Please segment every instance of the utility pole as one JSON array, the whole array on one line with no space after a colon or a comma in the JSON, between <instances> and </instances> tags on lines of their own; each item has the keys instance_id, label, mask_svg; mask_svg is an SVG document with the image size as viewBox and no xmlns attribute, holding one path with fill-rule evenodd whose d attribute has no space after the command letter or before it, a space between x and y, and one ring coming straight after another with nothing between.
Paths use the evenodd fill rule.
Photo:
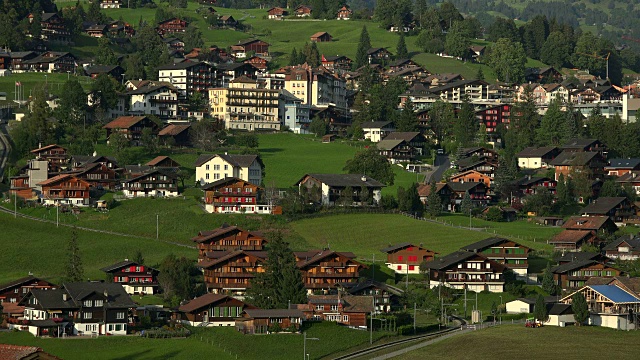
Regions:
<instances>
[{"instance_id":1,"label":"utility pole","mask_svg":"<svg viewBox=\"0 0 640 360\"><path fill-rule=\"evenodd\" d=\"M159 239L159 214L156 214L156 239Z\"/></svg>"},{"instance_id":2,"label":"utility pole","mask_svg":"<svg viewBox=\"0 0 640 360\"><path fill-rule=\"evenodd\" d=\"M464 292L464 316L466 319L467 313L467 289L465 285Z\"/></svg>"}]
</instances>

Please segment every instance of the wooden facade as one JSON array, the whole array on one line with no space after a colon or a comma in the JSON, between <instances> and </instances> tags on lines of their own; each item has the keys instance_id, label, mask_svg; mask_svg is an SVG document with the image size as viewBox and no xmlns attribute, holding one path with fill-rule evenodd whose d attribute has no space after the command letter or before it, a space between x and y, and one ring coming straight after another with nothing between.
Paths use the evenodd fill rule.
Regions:
<instances>
[{"instance_id":1,"label":"wooden facade","mask_svg":"<svg viewBox=\"0 0 640 360\"><path fill-rule=\"evenodd\" d=\"M118 175L115 170L112 169L103 163L92 163L84 166L84 167L73 172L76 177L85 181L90 184L91 187L99 188L112 189L117 181Z\"/></svg>"},{"instance_id":2,"label":"wooden facade","mask_svg":"<svg viewBox=\"0 0 640 360\"><path fill-rule=\"evenodd\" d=\"M78 206L85 206L89 205L89 196L90 184L86 181L69 174L61 174L38 184L42 188L43 202L48 205L58 204L62 204Z\"/></svg>"},{"instance_id":3,"label":"wooden facade","mask_svg":"<svg viewBox=\"0 0 640 360\"><path fill-rule=\"evenodd\" d=\"M196 237L192 238L198 249L198 261L200 262L207 259L207 252L220 251L227 251L246 250L259 251L263 250L267 242L261 233L245 230L235 226L225 225L217 229L209 231L200 231Z\"/></svg>"},{"instance_id":4,"label":"wooden facade","mask_svg":"<svg viewBox=\"0 0 640 360\"><path fill-rule=\"evenodd\" d=\"M253 56L248 59L244 60L243 62L247 64L250 64L256 68L263 71L268 69L268 66L269 62L264 58L257 56Z\"/></svg>"},{"instance_id":5,"label":"wooden facade","mask_svg":"<svg viewBox=\"0 0 640 360\"><path fill-rule=\"evenodd\" d=\"M333 295L310 295L307 304L297 304L297 308L302 310L307 320L335 322L339 324L351 327L367 328L367 316L374 311L373 305L374 301L373 296L360 296L335 294Z\"/></svg>"},{"instance_id":6,"label":"wooden facade","mask_svg":"<svg viewBox=\"0 0 640 360\"><path fill-rule=\"evenodd\" d=\"M153 196L162 197L168 197L179 196L177 175L173 172L162 169L156 169L145 173L136 177L126 180L122 184L122 188L123 192L126 197L149 197Z\"/></svg>"},{"instance_id":7,"label":"wooden facade","mask_svg":"<svg viewBox=\"0 0 640 360\"><path fill-rule=\"evenodd\" d=\"M325 32L317 32L310 37L310 40L313 42L330 42L332 41L332 37L329 33Z\"/></svg>"},{"instance_id":8,"label":"wooden facade","mask_svg":"<svg viewBox=\"0 0 640 360\"><path fill-rule=\"evenodd\" d=\"M294 12L297 17L307 17L311 16L312 10L310 6L304 5L299 5L295 8Z\"/></svg>"},{"instance_id":9,"label":"wooden facade","mask_svg":"<svg viewBox=\"0 0 640 360\"><path fill-rule=\"evenodd\" d=\"M187 21L177 18L172 18L159 23L156 29L161 36L167 33L184 33L188 25Z\"/></svg>"},{"instance_id":10,"label":"wooden facade","mask_svg":"<svg viewBox=\"0 0 640 360\"><path fill-rule=\"evenodd\" d=\"M358 282L359 272L366 267L361 263L354 260L356 256L352 253L326 250L318 252L301 252L295 253L298 268L300 269L305 287L310 293L319 290L327 291L334 288L340 283L353 283Z\"/></svg>"},{"instance_id":11,"label":"wooden facade","mask_svg":"<svg viewBox=\"0 0 640 360\"><path fill-rule=\"evenodd\" d=\"M487 188L490 188L493 180L491 177L481 173L474 170L471 170L453 175L450 179L451 182L467 183L471 182L472 183L484 183Z\"/></svg>"},{"instance_id":12,"label":"wooden facade","mask_svg":"<svg viewBox=\"0 0 640 360\"><path fill-rule=\"evenodd\" d=\"M496 237L491 237L463 247L462 250L480 253L489 259L503 265L512 270L516 273L522 275L526 275L528 267L528 255L532 250L527 247L508 239Z\"/></svg>"},{"instance_id":13,"label":"wooden facade","mask_svg":"<svg viewBox=\"0 0 640 360\"><path fill-rule=\"evenodd\" d=\"M159 128L157 124L149 118L145 116L120 116L102 127L107 130L107 138L109 138L113 132L120 132L134 145L139 145L141 139L142 133L145 128L150 128L153 134L157 134L159 132Z\"/></svg>"},{"instance_id":14,"label":"wooden facade","mask_svg":"<svg viewBox=\"0 0 640 360\"><path fill-rule=\"evenodd\" d=\"M257 273L265 272L264 265L267 256L265 251L257 251L237 250L235 251L215 251L208 254L210 256L205 260L199 262L198 266L202 268L204 273L204 281L208 291L215 293L233 293L241 295L251 286L251 281Z\"/></svg>"},{"instance_id":15,"label":"wooden facade","mask_svg":"<svg viewBox=\"0 0 640 360\"><path fill-rule=\"evenodd\" d=\"M33 289L54 289L58 287L54 284L49 282L35 277L31 275L0 285L0 303L17 303Z\"/></svg>"},{"instance_id":16,"label":"wooden facade","mask_svg":"<svg viewBox=\"0 0 640 360\"><path fill-rule=\"evenodd\" d=\"M384 248L381 251L387 254L387 258L386 265L397 273L405 274L408 273L415 274L420 272L420 264L424 262L432 261L437 253L431 250L426 249L421 246L417 246L410 243L401 243Z\"/></svg>"},{"instance_id":17,"label":"wooden facade","mask_svg":"<svg viewBox=\"0 0 640 360\"><path fill-rule=\"evenodd\" d=\"M226 295L209 293L196 298L179 307L177 319L192 326L235 326L235 318L240 318L245 309L254 309L255 307L235 298Z\"/></svg>"},{"instance_id":18,"label":"wooden facade","mask_svg":"<svg viewBox=\"0 0 640 360\"><path fill-rule=\"evenodd\" d=\"M555 283L563 289L576 289L582 287L589 278L596 277L613 278L621 275L621 271L607 264L593 260L586 260L584 261L575 261L571 263L561 265L553 269L552 270Z\"/></svg>"},{"instance_id":19,"label":"wooden facade","mask_svg":"<svg viewBox=\"0 0 640 360\"><path fill-rule=\"evenodd\" d=\"M158 280L157 278L159 271L143 264L139 264L133 261L125 260L125 261L100 269L109 275L113 283L118 283L122 285L129 294L153 294L157 293L158 287Z\"/></svg>"},{"instance_id":20,"label":"wooden facade","mask_svg":"<svg viewBox=\"0 0 640 360\"><path fill-rule=\"evenodd\" d=\"M352 11L348 6L345 5L341 8L340 8L337 14L337 20L349 20L352 15L353 12Z\"/></svg>"},{"instance_id":21,"label":"wooden facade","mask_svg":"<svg viewBox=\"0 0 640 360\"><path fill-rule=\"evenodd\" d=\"M29 199L33 198L34 194L33 190L29 184L29 175L21 175L15 176L10 178L10 194L19 197L23 199Z\"/></svg>"},{"instance_id":22,"label":"wooden facade","mask_svg":"<svg viewBox=\"0 0 640 360\"><path fill-rule=\"evenodd\" d=\"M49 165L49 171L54 172L58 172L63 169L66 165L68 161L68 155L66 149L63 147L55 144L51 144L37 149L31 150L30 154L34 155L36 160L46 160Z\"/></svg>"},{"instance_id":23,"label":"wooden facade","mask_svg":"<svg viewBox=\"0 0 640 360\"><path fill-rule=\"evenodd\" d=\"M459 251L426 263L428 271L430 284L431 288L441 285L447 286L458 289L466 289L477 292L483 291L496 292L503 292L505 281L503 274L506 266L489 259L483 254L465 251Z\"/></svg>"},{"instance_id":24,"label":"wooden facade","mask_svg":"<svg viewBox=\"0 0 640 360\"><path fill-rule=\"evenodd\" d=\"M244 334L264 334L269 333L270 329L277 328L283 330L288 330L292 328L296 331L299 330L304 318L304 314L300 310L280 309L270 309L266 310L258 309L246 309L243 313L241 318L235 321L236 329Z\"/></svg>"},{"instance_id":25,"label":"wooden facade","mask_svg":"<svg viewBox=\"0 0 640 360\"><path fill-rule=\"evenodd\" d=\"M256 208L261 199L263 188L238 178L226 178L206 185L202 188L205 192L205 205L213 208L213 212L217 213L232 212L240 212L243 208L245 212L256 212Z\"/></svg>"}]
</instances>

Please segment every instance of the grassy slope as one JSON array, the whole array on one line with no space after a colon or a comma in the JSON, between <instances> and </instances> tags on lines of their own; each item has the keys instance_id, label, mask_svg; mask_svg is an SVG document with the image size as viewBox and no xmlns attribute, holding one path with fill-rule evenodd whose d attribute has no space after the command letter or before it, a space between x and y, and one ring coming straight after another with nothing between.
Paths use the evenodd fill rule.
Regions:
<instances>
[{"instance_id":1,"label":"grassy slope","mask_svg":"<svg viewBox=\"0 0 640 360\"><path fill-rule=\"evenodd\" d=\"M38 346L51 353L67 360L86 359L86 354L91 354L91 359L134 359L138 360L173 359L198 359L202 358L255 360L270 359L295 359L303 349L303 340L300 334L286 334L263 336L242 335L231 328L211 328L207 329L194 329L196 334L186 339L147 339L136 337L101 337L97 339L71 339L65 340L36 338L25 332L0 334L0 343ZM307 341L307 351L310 355L310 359L319 359L360 344L368 343L369 333L337 326L332 323L318 323L311 326L307 331L308 337L320 338L320 341ZM385 333L374 333L374 340L384 337Z\"/></svg>"},{"instance_id":2,"label":"grassy slope","mask_svg":"<svg viewBox=\"0 0 640 360\"><path fill-rule=\"evenodd\" d=\"M0 259L0 283L25 276L30 272L37 276L52 280L56 283L63 274L67 242L71 235L72 230L67 227L58 227L54 225L22 219L15 219L10 215L0 212L0 221L3 225L0 237L3 241ZM142 250L148 264L154 264L170 253L195 259L196 255L195 250L152 240L116 236L78 230L79 245L86 276L93 279L103 279L105 274L98 269L128 257L132 257L138 249Z\"/></svg>"},{"instance_id":3,"label":"grassy slope","mask_svg":"<svg viewBox=\"0 0 640 360\"><path fill-rule=\"evenodd\" d=\"M430 346L411 352L400 357L404 360L423 359L524 359L586 359L598 357L594 354L602 354L611 359L636 359L640 346L637 341L637 335L633 332L624 332L598 327L547 327L535 329L526 328L522 325L514 325L486 329L447 339Z\"/></svg>"}]
</instances>

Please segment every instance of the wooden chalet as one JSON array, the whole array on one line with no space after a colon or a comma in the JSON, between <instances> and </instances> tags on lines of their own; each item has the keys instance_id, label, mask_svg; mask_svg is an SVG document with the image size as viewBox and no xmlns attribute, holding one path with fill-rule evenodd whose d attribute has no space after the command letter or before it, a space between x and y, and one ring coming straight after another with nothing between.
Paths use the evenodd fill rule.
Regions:
<instances>
[{"instance_id":1,"label":"wooden chalet","mask_svg":"<svg viewBox=\"0 0 640 360\"><path fill-rule=\"evenodd\" d=\"M251 57L243 61L244 63L249 64L253 66L257 69L264 71L268 69L269 61L266 59L262 57L258 56L251 56Z\"/></svg>"},{"instance_id":2,"label":"wooden chalet","mask_svg":"<svg viewBox=\"0 0 640 360\"><path fill-rule=\"evenodd\" d=\"M342 288L348 293L355 296L372 296L374 299L374 313L386 313L401 308L401 301L400 297L404 294L403 290L385 283L380 282L370 279L353 284L341 284Z\"/></svg>"},{"instance_id":3,"label":"wooden chalet","mask_svg":"<svg viewBox=\"0 0 640 360\"><path fill-rule=\"evenodd\" d=\"M269 48L270 44L266 43L266 42L259 39L247 39L249 40L240 41L235 45L231 45L231 52L235 57L240 58L246 58L248 53L252 53L256 55L269 56Z\"/></svg>"},{"instance_id":4,"label":"wooden chalet","mask_svg":"<svg viewBox=\"0 0 640 360\"><path fill-rule=\"evenodd\" d=\"M515 181L515 183L521 196L525 196L529 195L536 194L543 189L550 192L552 194L556 193L557 182L555 180L545 177L538 177L527 176Z\"/></svg>"},{"instance_id":5,"label":"wooden chalet","mask_svg":"<svg viewBox=\"0 0 640 360\"><path fill-rule=\"evenodd\" d=\"M505 238L495 237L491 237L463 247L461 250L484 254L483 255L489 259L504 265L508 268L512 270L517 274L526 276L528 267L528 256L532 249Z\"/></svg>"},{"instance_id":6,"label":"wooden chalet","mask_svg":"<svg viewBox=\"0 0 640 360\"><path fill-rule=\"evenodd\" d=\"M235 326L235 319L240 318L243 312L248 309L255 309L255 307L235 298L222 294L207 293L188 302L182 305L178 309L177 320L191 326Z\"/></svg>"},{"instance_id":7,"label":"wooden chalet","mask_svg":"<svg viewBox=\"0 0 640 360\"><path fill-rule=\"evenodd\" d=\"M385 140L380 141L376 144L379 154L385 157L392 164L396 164L406 162L411 162L415 160L418 156L418 152L415 148L411 146L404 140Z\"/></svg>"},{"instance_id":8,"label":"wooden chalet","mask_svg":"<svg viewBox=\"0 0 640 360\"><path fill-rule=\"evenodd\" d=\"M374 298L371 296L359 296L335 294L333 295L309 295L307 304L296 304L297 309L302 310L307 320L336 322L338 324L346 326L367 329L367 317L374 312Z\"/></svg>"},{"instance_id":9,"label":"wooden chalet","mask_svg":"<svg viewBox=\"0 0 640 360\"><path fill-rule=\"evenodd\" d=\"M118 36L119 34L123 35L127 37L133 37L135 34L135 30L132 25L128 23L123 21L118 20L109 24L108 32L112 35L114 36Z\"/></svg>"},{"instance_id":10,"label":"wooden chalet","mask_svg":"<svg viewBox=\"0 0 640 360\"><path fill-rule=\"evenodd\" d=\"M312 12L312 8L310 6L304 5L300 4L302 5L298 5L294 10L294 12L295 16L300 17L310 17Z\"/></svg>"},{"instance_id":11,"label":"wooden chalet","mask_svg":"<svg viewBox=\"0 0 640 360\"><path fill-rule=\"evenodd\" d=\"M436 191L440 197L443 209L451 211L456 195L455 193L447 183L436 183ZM431 184L420 184L417 189L419 197L422 203L426 206L428 205L427 199L431 192Z\"/></svg>"},{"instance_id":12,"label":"wooden chalet","mask_svg":"<svg viewBox=\"0 0 640 360\"><path fill-rule=\"evenodd\" d=\"M85 29L85 31L90 37L99 38L105 37L107 32L108 25L102 24L92 24Z\"/></svg>"},{"instance_id":13,"label":"wooden chalet","mask_svg":"<svg viewBox=\"0 0 640 360\"><path fill-rule=\"evenodd\" d=\"M267 334L270 328L277 325L278 328L285 330L292 328L298 331L304 319L304 315L301 310L293 309L246 309L240 318L235 321L236 330L245 334Z\"/></svg>"},{"instance_id":14,"label":"wooden chalet","mask_svg":"<svg viewBox=\"0 0 640 360\"><path fill-rule=\"evenodd\" d=\"M559 71L552 67L546 67L542 68L527 68L525 71L525 81L531 83L543 83L541 84L561 82L563 79L562 75Z\"/></svg>"},{"instance_id":15,"label":"wooden chalet","mask_svg":"<svg viewBox=\"0 0 640 360\"><path fill-rule=\"evenodd\" d=\"M368 59L370 64L383 64L391 60L392 59L392 55L389 51L384 48L370 48L367 52Z\"/></svg>"},{"instance_id":16,"label":"wooden chalet","mask_svg":"<svg viewBox=\"0 0 640 360\"><path fill-rule=\"evenodd\" d=\"M471 171L475 171L485 175L491 178L495 178L495 173L497 166L497 162L490 159L484 158L479 158L475 156L467 157L459 159L456 164L458 171L462 172Z\"/></svg>"},{"instance_id":17,"label":"wooden chalet","mask_svg":"<svg viewBox=\"0 0 640 360\"><path fill-rule=\"evenodd\" d=\"M218 251L211 251L206 253L206 258L204 258L198 263L198 267L203 268L204 282L208 292L219 294L221 293L243 295L247 289L251 287L251 281L257 273L265 272L264 264L267 257L267 251L235 250L220 250Z\"/></svg>"},{"instance_id":18,"label":"wooden chalet","mask_svg":"<svg viewBox=\"0 0 640 360\"><path fill-rule=\"evenodd\" d=\"M599 197L587 205L581 212L583 216L607 216L617 224L623 224L633 219L637 219L637 207L629 201L628 197Z\"/></svg>"},{"instance_id":19,"label":"wooden chalet","mask_svg":"<svg viewBox=\"0 0 640 360\"><path fill-rule=\"evenodd\" d=\"M113 170L117 172L120 170L115 158L99 155L95 152L92 156L76 155L71 155L69 163L73 170L79 170L91 164L97 163L105 165L108 168Z\"/></svg>"},{"instance_id":20,"label":"wooden chalet","mask_svg":"<svg viewBox=\"0 0 640 360\"><path fill-rule=\"evenodd\" d=\"M262 196L264 189L259 186L238 178L232 177L218 180L207 184L202 187L205 193L205 210L211 213L251 213L268 214L272 213L274 206L266 204L261 204Z\"/></svg>"},{"instance_id":21,"label":"wooden chalet","mask_svg":"<svg viewBox=\"0 0 640 360\"><path fill-rule=\"evenodd\" d=\"M187 21L177 18L172 18L161 22L157 25L156 29L159 34L163 36L167 33L184 33L188 25Z\"/></svg>"},{"instance_id":22,"label":"wooden chalet","mask_svg":"<svg viewBox=\"0 0 640 360\"><path fill-rule=\"evenodd\" d=\"M338 11L336 16L337 20L349 20L351 17L353 13L353 12L347 5L343 5Z\"/></svg>"},{"instance_id":23,"label":"wooden chalet","mask_svg":"<svg viewBox=\"0 0 640 360\"><path fill-rule=\"evenodd\" d=\"M504 286L505 282L503 274L505 270L505 266L493 260L488 259L484 254L465 251L459 251L453 253L426 263L425 266L428 270L429 283L431 288L442 285L458 289L465 289L477 292L486 291L499 293L504 291Z\"/></svg>"},{"instance_id":24,"label":"wooden chalet","mask_svg":"<svg viewBox=\"0 0 640 360\"><path fill-rule=\"evenodd\" d=\"M516 155L518 159L518 166L523 169L538 169L540 168L545 169L549 167L551 161L552 161L561 153L559 148L552 146L546 147L527 147Z\"/></svg>"},{"instance_id":25,"label":"wooden chalet","mask_svg":"<svg viewBox=\"0 0 640 360\"><path fill-rule=\"evenodd\" d=\"M345 56L340 55L334 56L329 56L321 55L321 62L322 66L328 69L333 70L350 71L351 69L352 60Z\"/></svg>"},{"instance_id":26,"label":"wooden chalet","mask_svg":"<svg viewBox=\"0 0 640 360\"><path fill-rule=\"evenodd\" d=\"M267 11L267 17L268 19L277 20L283 20L284 17L288 15L288 10L280 7L273 7Z\"/></svg>"},{"instance_id":27,"label":"wooden chalet","mask_svg":"<svg viewBox=\"0 0 640 360\"><path fill-rule=\"evenodd\" d=\"M96 188L113 189L117 181L118 174L114 169L110 168L104 163L89 163L91 164L86 164L82 167L74 170L69 173L72 174L77 178L86 181L91 187Z\"/></svg>"},{"instance_id":28,"label":"wooden chalet","mask_svg":"<svg viewBox=\"0 0 640 360\"><path fill-rule=\"evenodd\" d=\"M0 285L0 303L18 303L30 291L34 289L56 289L57 285L31 275L17 279Z\"/></svg>"},{"instance_id":29,"label":"wooden chalet","mask_svg":"<svg viewBox=\"0 0 640 360\"><path fill-rule=\"evenodd\" d=\"M488 189L484 183L480 182L447 182L447 184L451 190L453 195L452 199L451 208L452 211L459 208L460 205L466 194L469 194L471 200L474 206L481 207L487 205L490 200L490 196L488 194Z\"/></svg>"},{"instance_id":30,"label":"wooden chalet","mask_svg":"<svg viewBox=\"0 0 640 360\"><path fill-rule=\"evenodd\" d=\"M433 260L438 253L420 246L416 246L411 243L406 242L388 246L380 251L387 254L387 260L385 265L399 274L420 274L420 264Z\"/></svg>"},{"instance_id":31,"label":"wooden chalet","mask_svg":"<svg viewBox=\"0 0 640 360\"><path fill-rule=\"evenodd\" d=\"M119 0L100 0L100 7L103 9L119 9L121 5L121 1Z\"/></svg>"},{"instance_id":32,"label":"wooden chalet","mask_svg":"<svg viewBox=\"0 0 640 360\"><path fill-rule=\"evenodd\" d=\"M601 235L608 234L615 232L618 228L614 222L607 216L599 216L579 217L575 216L568 219L566 223L562 226L565 230L549 240L549 244L554 245L554 249L560 251L578 251L582 246L587 244L599 246L603 241L600 237Z\"/></svg>"},{"instance_id":33,"label":"wooden chalet","mask_svg":"<svg viewBox=\"0 0 640 360\"><path fill-rule=\"evenodd\" d=\"M630 173L634 171L640 170L640 159L627 159L620 158L609 160L609 165L605 166L604 169L605 173L609 176L615 176L619 177L626 174Z\"/></svg>"},{"instance_id":34,"label":"wooden chalet","mask_svg":"<svg viewBox=\"0 0 640 360\"><path fill-rule=\"evenodd\" d=\"M122 187L123 195L128 198L145 197L174 197L179 195L178 184L178 177L174 171L158 168L159 169L154 169L132 178L126 180L122 182Z\"/></svg>"},{"instance_id":35,"label":"wooden chalet","mask_svg":"<svg viewBox=\"0 0 640 360\"><path fill-rule=\"evenodd\" d=\"M479 110L475 112L476 116L481 124L484 124L488 136L492 139L496 137L496 133L500 125L505 123L508 128L510 122L511 116L511 104L503 104L488 107L484 109Z\"/></svg>"},{"instance_id":36,"label":"wooden chalet","mask_svg":"<svg viewBox=\"0 0 640 360\"><path fill-rule=\"evenodd\" d=\"M67 43L71 41L71 32L67 27L64 19L56 13L42 13L40 22L41 32L41 39L45 41ZM28 17L29 23L33 23L35 18L33 14L29 14Z\"/></svg>"},{"instance_id":37,"label":"wooden chalet","mask_svg":"<svg viewBox=\"0 0 640 360\"><path fill-rule=\"evenodd\" d=\"M107 139L109 139L112 133L119 132L134 145L140 145L140 141L144 128L150 128L153 134L157 134L159 130L156 123L146 116L121 116L103 126L107 133Z\"/></svg>"},{"instance_id":38,"label":"wooden chalet","mask_svg":"<svg viewBox=\"0 0 640 360\"><path fill-rule=\"evenodd\" d=\"M395 131L386 135L382 140L403 140L410 146L416 149L418 154L422 155L424 147L427 145L427 141L425 137L419 132L401 132Z\"/></svg>"},{"instance_id":39,"label":"wooden chalet","mask_svg":"<svg viewBox=\"0 0 640 360\"><path fill-rule=\"evenodd\" d=\"M178 169L182 166L180 164L168 156L158 156L153 159L145 164L146 165L154 169L158 168L171 169Z\"/></svg>"},{"instance_id":40,"label":"wooden chalet","mask_svg":"<svg viewBox=\"0 0 640 360\"><path fill-rule=\"evenodd\" d=\"M200 231L197 236L192 238L192 241L195 242L199 252L198 259L199 263L207 258L207 253L215 251L255 250L262 251L267 242L262 233L253 231L248 231L235 226L231 226L224 224L219 228L209 231Z\"/></svg>"},{"instance_id":41,"label":"wooden chalet","mask_svg":"<svg viewBox=\"0 0 640 360\"><path fill-rule=\"evenodd\" d=\"M10 67L13 72L23 72L29 70L30 66L27 61L32 59L39 55L33 51L24 51L20 52L9 52L10 58Z\"/></svg>"},{"instance_id":42,"label":"wooden chalet","mask_svg":"<svg viewBox=\"0 0 640 360\"><path fill-rule=\"evenodd\" d=\"M591 277L596 277L613 278L621 275L621 271L603 262L595 260L577 260L575 261L563 264L556 267L551 270L554 276L554 282L564 290L569 289L574 289L582 287Z\"/></svg>"},{"instance_id":43,"label":"wooden chalet","mask_svg":"<svg viewBox=\"0 0 640 360\"><path fill-rule=\"evenodd\" d=\"M595 139L587 139L575 138L571 139L560 148L564 152L597 152L604 156L607 152L607 146L599 140Z\"/></svg>"},{"instance_id":44,"label":"wooden chalet","mask_svg":"<svg viewBox=\"0 0 640 360\"><path fill-rule=\"evenodd\" d=\"M76 59L74 55L68 52L47 51L21 63L26 66L29 71L55 73L67 73L74 72L76 67Z\"/></svg>"},{"instance_id":45,"label":"wooden chalet","mask_svg":"<svg viewBox=\"0 0 640 360\"><path fill-rule=\"evenodd\" d=\"M604 174L604 168L606 165L606 161L602 155L598 152L574 152L565 150L561 153L553 160L549 163L555 168L555 180L558 181L561 173L565 179L572 176L573 172L586 172L589 178L594 180L598 178L602 178Z\"/></svg>"},{"instance_id":46,"label":"wooden chalet","mask_svg":"<svg viewBox=\"0 0 640 360\"><path fill-rule=\"evenodd\" d=\"M640 258L640 237L629 234L626 234L615 240L606 245L603 249L607 257L613 259L627 260L634 261Z\"/></svg>"},{"instance_id":47,"label":"wooden chalet","mask_svg":"<svg viewBox=\"0 0 640 360\"><path fill-rule=\"evenodd\" d=\"M29 151L34 156L36 160L46 160L48 164L49 171L54 173L59 172L64 169L67 165L69 157L65 148L56 144L52 144Z\"/></svg>"},{"instance_id":48,"label":"wooden chalet","mask_svg":"<svg viewBox=\"0 0 640 360\"><path fill-rule=\"evenodd\" d=\"M297 267L300 269L305 287L310 294L319 291L327 292L332 289L335 289L338 283L353 283L358 282L359 272L367 266L355 260L355 254L348 252L337 252L329 250L324 250L320 251L295 252L297 263Z\"/></svg>"},{"instance_id":49,"label":"wooden chalet","mask_svg":"<svg viewBox=\"0 0 640 360\"><path fill-rule=\"evenodd\" d=\"M105 74L110 76L119 82L123 80L124 73L124 69L117 65L94 65L85 69L85 73L93 79L97 78L100 74Z\"/></svg>"},{"instance_id":50,"label":"wooden chalet","mask_svg":"<svg viewBox=\"0 0 640 360\"><path fill-rule=\"evenodd\" d=\"M493 181L493 178L474 170L468 170L470 171L465 171L454 175L449 178L449 181L453 182L462 183L484 183L487 188L490 188Z\"/></svg>"},{"instance_id":51,"label":"wooden chalet","mask_svg":"<svg viewBox=\"0 0 640 360\"><path fill-rule=\"evenodd\" d=\"M238 21L233 18L233 16L229 15L223 15L218 18L218 20L219 26L229 28L234 28L238 25Z\"/></svg>"},{"instance_id":52,"label":"wooden chalet","mask_svg":"<svg viewBox=\"0 0 640 360\"><path fill-rule=\"evenodd\" d=\"M6 52L5 51L0 49L0 70L7 70L11 68L11 57L10 53Z\"/></svg>"},{"instance_id":53,"label":"wooden chalet","mask_svg":"<svg viewBox=\"0 0 640 360\"><path fill-rule=\"evenodd\" d=\"M327 32L317 32L310 37L310 40L313 42L331 42L332 40L332 36Z\"/></svg>"},{"instance_id":54,"label":"wooden chalet","mask_svg":"<svg viewBox=\"0 0 640 360\"><path fill-rule=\"evenodd\" d=\"M80 179L73 175L69 174L61 174L36 184L42 188L42 202L46 205L60 205L83 206L89 206L90 190L90 185L87 181Z\"/></svg>"},{"instance_id":55,"label":"wooden chalet","mask_svg":"<svg viewBox=\"0 0 640 360\"><path fill-rule=\"evenodd\" d=\"M339 205L343 203L347 205L358 205L362 206L368 203L375 204L379 203L381 196L381 189L386 186L382 183L363 174L305 174L296 184L301 192L303 188L315 198L312 200L323 205L332 206ZM352 194L345 193L350 187L353 192Z\"/></svg>"},{"instance_id":56,"label":"wooden chalet","mask_svg":"<svg viewBox=\"0 0 640 360\"><path fill-rule=\"evenodd\" d=\"M191 125L168 124L167 126L163 128L158 132L158 136L163 143L167 144L172 144L175 146L191 146L191 136L190 138Z\"/></svg>"},{"instance_id":57,"label":"wooden chalet","mask_svg":"<svg viewBox=\"0 0 640 360\"><path fill-rule=\"evenodd\" d=\"M158 293L158 278L159 271L146 265L125 259L124 261L99 269L104 272L109 276L113 283L121 284L127 293L132 295L136 294L145 295L154 294Z\"/></svg>"},{"instance_id":58,"label":"wooden chalet","mask_svg":"<svg viewBox=\"0 0 640 360\"><path fill-rule=\"evenodd\" d=\"M10 195L19 197L23 199L30 199L34 198L35 194L34 190L30 185L30 179L28 174L21 175L15 176L9 178L10 180Z\"/></svg>"}]
</instances>

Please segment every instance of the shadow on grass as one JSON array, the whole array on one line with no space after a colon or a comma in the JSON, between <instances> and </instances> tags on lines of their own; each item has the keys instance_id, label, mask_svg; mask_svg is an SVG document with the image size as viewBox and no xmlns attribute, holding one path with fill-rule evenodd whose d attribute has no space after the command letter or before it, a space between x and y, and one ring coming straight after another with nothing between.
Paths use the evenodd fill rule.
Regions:
<instances>
[{"instance_id":1,"label":"shadow on grass","mask_svg":"<svg viewBox=\"0 0 640 360\"><path fill-rule=\"evenodd\" d=\"M284 149L280 148L266 148L264 149L260 149L260 153L275 153L284 151Z\"/></svg>"},{"instance_id":2,"label":"shadow on grass","mask_svg":"<svg viewBox=\"0 0 640 360\"><path fill-rule=\"evenodd\" d=\"M161 360L173 358L180 354L180 351L174 351L160 355L151 357L148 356L147 351L142 351L135 353L124 356L123 357L113 358L113 360L130 360L135 359L156 360Z\"/></svg>"}]
</instances>

